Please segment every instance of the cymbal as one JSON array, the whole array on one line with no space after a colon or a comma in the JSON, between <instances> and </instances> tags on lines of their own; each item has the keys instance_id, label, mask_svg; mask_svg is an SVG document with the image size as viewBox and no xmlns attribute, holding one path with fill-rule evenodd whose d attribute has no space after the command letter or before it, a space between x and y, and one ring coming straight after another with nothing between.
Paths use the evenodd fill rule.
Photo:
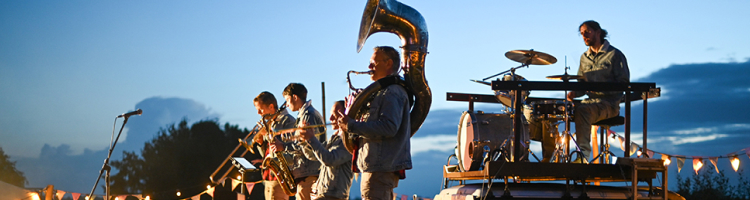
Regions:
<instances>
[{"instance_id":1,"label":"cymbal","mask_svg":"<svg viewBox=\"0 0 750 200\"><path fill-rule=\"evenodd\" d=\"M558 61L554 56L541 52L536 51L532 50L512 50L505 53L505 56L509 59L518 62L526 64L537 65L548 65L556 63Z\"/></svg>"},{"instance_id":2,"label":"cymbal","mask_svg":"<svg viewBox=\"0 0 750 200\"><path fill-rule=\"evenodd\" d=\"M576 75L562 74L564 75L553 75L545 77L548 79L555 80L561 80L565 81L573 79L582 79L585 77Z\"/></svg>"}]
</instances>

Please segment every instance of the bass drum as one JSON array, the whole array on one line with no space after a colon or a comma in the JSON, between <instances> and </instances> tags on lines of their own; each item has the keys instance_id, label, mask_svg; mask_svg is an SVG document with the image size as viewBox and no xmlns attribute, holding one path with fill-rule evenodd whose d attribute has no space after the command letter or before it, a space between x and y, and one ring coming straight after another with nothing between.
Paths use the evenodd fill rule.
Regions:
<instances>
[{"instance_id":1,"label":"bass drum","mask_svg":"<svg viewBox=\"0 0 750 200\"><path fill-rule=\"evenodd\" d=\"M461 115L458 131L457 146L456 153L461 171L471 171L478 170L483 163L482 162L485 152L485 145L490 152L501 148L502 143L507 139L507 144L510 144L513 133L512 129L513 125L513 118L508 114L485 113L480 111L475 113L466 111ZM528 140L528 133L524 127L522 137L522 141Z\"/></svg>"}]
</instances>

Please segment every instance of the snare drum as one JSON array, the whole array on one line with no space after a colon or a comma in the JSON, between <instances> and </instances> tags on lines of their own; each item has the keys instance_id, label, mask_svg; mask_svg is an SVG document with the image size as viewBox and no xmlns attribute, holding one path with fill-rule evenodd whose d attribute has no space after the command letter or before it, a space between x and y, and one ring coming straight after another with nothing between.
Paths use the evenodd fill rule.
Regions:
<instances>
[{"instance_id":1,"label":"snare drum","mask_svg":"<svg viewBox=\"0 0 750 200\"><path fill-rule=\"evenodd\" d=\"M531 103L532 111L531 115L536 119L553 119L564 120L567 111L569 115L573 105L562 100L544 100L542 101L535 101Z\"/></svg>"},{"instance_id":2,"label":"snare drum","mask_svg":"<svg viewBox=\"0 0 750 200\"><path fill-rule=\"evenodd\" d=\"M513 118L508 114L499 114L478 112L474 113L466 111L461 116L458 129L457 148L456 153L461 171L469 171L478 170L482 164L483 156L485 152L485 145L490 152L501 148L502 143L507 139L507 143L510 144L513 133ZM522 133L522 141L528 140L526 136L528 132L525 128Z\"/></svg>"},{"instance_id":3,"label":"snare drum","mask_svg":"<svg viewBox=\"0 0 750 200\"><path fill-rule=\"evenodd\" d=\"M514 103L513 105L514 99L515 91L509 90L495 90L494 92L497 99L505 106L509 108L514 108ZM523 104L528 96L530 92L528 90L524 90L523 92L522 90L521 104ZM512 81L511 78L512 77L510 74L506 74L505 76L504 74L502 81ZM523 77L521 76L516 74L515 77L516 77L516 81L528 81Z\"/></svg>"}]
</instances>

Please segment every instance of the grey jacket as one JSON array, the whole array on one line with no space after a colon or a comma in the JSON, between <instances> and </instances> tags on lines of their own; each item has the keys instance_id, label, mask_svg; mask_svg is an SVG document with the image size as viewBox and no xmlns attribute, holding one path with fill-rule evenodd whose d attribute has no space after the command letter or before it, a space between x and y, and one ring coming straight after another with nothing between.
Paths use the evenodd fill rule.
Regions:
<instances>
[{"instance_id":1,"label":"grey jacket","mask_svg":"<svg viewBox=\"0 0 750 200\"><path fill-rule=\"evenodd\" d=\"M402 86L393 84L375 93L373 100L369 104L369 111L365 114L361 120L357 120L349 119L347 127L349 132L353 135L360 136L362 139L357 157L356 164L360 171L365 172L393 172L404 169L412 169L412 163L410 149L410 139L411 135L410 126L410 109L408 97L406 90Z\"/></svg>"},{"instance_id":2,"label":"grey jacket","mask_svg":"<svg viewBox=\"0 0 750 200\"><path fill-rule=\"evenodd\" d=\"M580 64L577 75L584 76L584 79L579 79L578 82L621 82L625 83L629 82L629 70L626 58L622 52L616 48L610 45L608 41L604 40L601 48L598 53L594 53L589 50L583 53L580 59ZM598 103L602 101L606 101L618 107L624 93L619 91L608 91L604 92L600 91L576 91L576 96L583 96L585 93L589 98L581 102L584 103Z\"/></svg>"},{"instance_id":3,"label":"grey jacket","mask_svg":"<svg viewBox=\"0 0 750 200\"><path fill-rule=\"evenodd\" d=\"M305 145L303 151L306 157L312 160L318 161L323 164L318 179L313 188L319 196L341 199L348 199L350 188L352 184L353 173L351 168L352 162L352 154L346 150L339 135L333 135L330 140L322 143L316 139L312 139Z\"/></svg>"},{"instance_id":4,"label":"grey jacket","mask_svg":"<svg viewBox=\"0 0 750 200\"><path fill-rule=\"evenodd\" d=\"M297 142L293 142L293 145L285 147L285 150L291 154L285 154L285 157L289 163L292 172L295 179L298 179L310 176L317 176L319 173L320 163L317 161L313 161L304 156L302 143ZM312 107L311 101L307 101L303 107L299 111L296 126L300 127L304 121L308 126L315 125L324 124L323 118L319 112ZM322 132L324 133L324 129L310 129L317 135ZM321 134L322 137L318 137L319 140L325 140L325 134Z\"/></svg>"}]
</instances>

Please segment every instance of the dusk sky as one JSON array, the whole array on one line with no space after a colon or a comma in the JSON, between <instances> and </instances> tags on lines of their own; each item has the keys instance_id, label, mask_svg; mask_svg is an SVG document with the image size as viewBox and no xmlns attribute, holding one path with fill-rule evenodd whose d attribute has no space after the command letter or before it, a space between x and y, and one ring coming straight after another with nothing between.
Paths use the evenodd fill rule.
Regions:
<instances>
[{"instance_id":1,"label":"dusk sky","mask_svg":"<svg viewBox=\"0 0 750 200\"><path fill-rule=\"evenodd\" d=\"M115 152L139 150L160 128L186 117L192 122L204 119L216 119L250 129L259 118L251 101L261 91L271 91L281 100L282 89L291 81L306 84L314 107L321 108L321 82L325 82L326 107L347 95L346 71L366 71L373 47L383 45L400 46L398 37L387 32L371 36L359 54L355 48L363 9L366 1L327 2L263 1L186 2L179 1L0 1L0 146L30 178L28 187L42 187L48 184L63 185L59 189L89 192L105 154L97 153L108 149L114 116L141 107L144 115L131 118ZM558 63L519 69L517 73L532 81L546 81L545 76L563 74L566 60L572 74L577 71L579 58L586 48L577 29L581 22L593 19L609 32L609 41L627 56L632 81L654 82L663 89L662 96L649 102L649 147L656 151L677 155L718 156L749 146L750 118L747 113L750 96L750 47L749 1L627 1L623 2L497 1L478 1L462 2L439 0L402 1L424 15L429 33L429 46L424 69L433 94L432 112L423 127L412 139L412 152L417 166L441 167L455 145L455 127L466 103L444 101L446 92L491 94L490 87L468 81L483 78L520 65L503 56L509 50L532 49L556 56ZM417 178L406 181L396 192L418 192L425 196L436 193L440 184L419 187ZM52 164L42 158L58 158L57 164L70 167L81 180L75 184L67 183L74 172L64 170L54 173L36 165ZM368 77L352 76L354 86L363 87L370 83ZM562 92L532 92L532 96L563 97ZM501 108L491 105L480 105L486 112L499 112ZM634 134L640 133L639 127L634 127ZM74 162L62 157L81 159ZM750 163L745 155L743 162Z\"/></svg>"}]
</instances>

